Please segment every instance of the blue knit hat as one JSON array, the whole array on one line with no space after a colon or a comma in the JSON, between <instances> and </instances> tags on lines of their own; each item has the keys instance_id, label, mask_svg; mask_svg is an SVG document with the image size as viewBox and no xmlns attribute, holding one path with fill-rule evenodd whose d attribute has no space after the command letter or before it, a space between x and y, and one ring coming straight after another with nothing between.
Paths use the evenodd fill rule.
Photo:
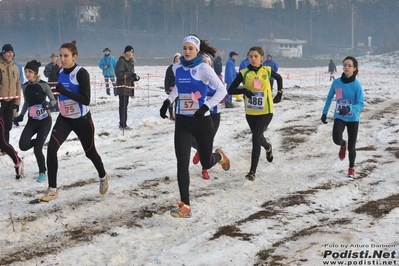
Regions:
<instances>
[{"instance_id":1,"label":"blue knit hat","mask_svg":"<svg viewBox=\"0 0 399 266\"><path fill-rule=\"evenodd\" d=\"M11 44L6 44L4 45L3 45L1 53L3 54L9 51L12 51L14 54L14 50Z\"/></svg>"}]
</instances>

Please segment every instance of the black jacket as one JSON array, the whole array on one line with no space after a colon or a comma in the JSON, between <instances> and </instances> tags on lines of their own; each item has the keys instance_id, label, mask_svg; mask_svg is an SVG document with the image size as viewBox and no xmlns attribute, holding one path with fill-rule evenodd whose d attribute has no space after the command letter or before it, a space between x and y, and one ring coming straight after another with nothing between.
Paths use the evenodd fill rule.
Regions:
<instances>
[{"instance_id":1,"label":"black jacket","mask_svg":"<svg viewBox=\"0 0 399 266\"><path fill-rule=\"evenodd\" d=\"M167 69L165 75L164 84L164 88L167 94L169 94L171 90L172 90L175 85L175 77L172 69L173 65L172 63Z\"/></svg>"},{"instance_id":2,"label":"black jacket","mask_svg":"<svg viewBox=\"0 0 399 266\"><path fill-rule=\"evenodd\" d=\"M124 85L132 87L134 87L134 81L133 77L134 71L134 60L132 59L127 58L127 57L123 55L121 56L120 56L117 62L115 69L116 81L116 85L119 86ZM134 96L134 90L131 88L118 87L114 89L114 94L117 95L130 96ZM126 76L126 84L125 81L125 74Z\"/></svg>"},{"instance_id":3,"label":"black jacket","mask_svg":"<svg viewBox=\"0 0 399 266\"><path fill-rule=\"evenodd\" d=\"M222 61L221 57L217 56L214 61L213 66L215 72L218 76L222 76Z\"/></svg>"}]
</instances>

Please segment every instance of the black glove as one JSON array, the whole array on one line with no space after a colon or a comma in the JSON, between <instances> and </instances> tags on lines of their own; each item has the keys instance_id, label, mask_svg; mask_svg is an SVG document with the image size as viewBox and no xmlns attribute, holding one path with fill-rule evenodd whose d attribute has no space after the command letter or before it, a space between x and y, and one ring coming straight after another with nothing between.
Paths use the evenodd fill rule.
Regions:
<instances>
[{"instance_id":1,"label":"black glove","mask_svg":"<svg viewBox=\"0 0 399 266\"><path fill-rule=\"evenodd\" d=\"M200 120L209 109L210 108L206 105L204 104L194 113L194 117L196 120Z\"/></svg>"},{"instance_id":2,"label":"black glove","mask_svg":"<svg viewBox=\"0 0 399 266\"><path fill-rule=\"evenodd\" d=\"M273 99L273 103L279 103L281 100L283 92L282 90L279 90L277 94Z\"/></svg>"},{"instance_id":3,"label":"black glove","mask_svg":"<svg viewBox=\"0 0 399 266\"><path fill-rule=\"evenodd\" d=\"M256 96L255 95L252 91L248 89L244 89L243 95L244 94L247 98L251 98L252 96Z\"/></svg>"},{"instance_id":4,"label":"black glove","mask_svg":"<svg viewBox=\"0 0 399 266\"><path fill-rule=\"evenodd\" d=\"M17 111L15 112L19 112L19 105L14 104L13 109L14 109Z\"/></svg>"},{"instance_id":5,"label":"black glove","mask_svg":"<svg viewBox=\"0 0 399 266\"><path fill-rule=\"evenodd\" d=\"M12 119L13 123L17 126L19 126L19 122L22 122L23 121L23 117L20 115L16 117L15 117Z\"/></svg>"},{"instance_id":6,"label":"black glove","mask_svg":"<svg viewBox=\"0 0 399 266\"><path fill-rule=\"evenodd\" d=\"M321 121L325 124L329 123L326 121L326 114L322 114L321 119Z\"/></svg>"},{"instance_id":7,"label":"black glove","mask_svg":"<svg viewBox=\"0 0 399 266\"><path fill-rule=\"evenodd\" d=\"M66 90L67 91L63 85L63 84L59 82L56 86L55 89L58 93L63 94L65 94Z\"/></svg>"},{"instance_id":8,"label":"black glove","mask_svg":"<svg viewBox=\"0 0 399 266\"><path fill-rule=\"evenodd\" d=\"M169 117L166 114L166 113L170 104L170 101L169 100L165 100L163 103L162 107L160 109L160 116L164 119Z\"/></svg>"},{"instance_id":9,"label":"black glove","mask_svg":"<svg viewBox=\"0 0 399 266\"><path fill-rule=\"evenodd\" d=\"M348 106L339 106L338 110L339 114L340 115L344 116L348 114L350 111L350 107Z\"/></svg>"},{"instance_id":10,"label":"black glove","mask_svg":"<svg viewBox=\"0 0 399 266\"><path fill-rule=\"evenodd\" d=\"M132 73L132 77L134 81L139 81L140 79L140 75L139 77L136 73Z\"/></svg>"},{"instance_id":11,"label":"black glove","mask_svg":"<svg viewBox=\"0 0 399 266\"><path fill-rule=\"evenodd\" d=\"M42 108L46 110L47 110L53 107L53 104L52 106L51 102L44 101L43 103L42 101Z\"/></svg>"}]
</instances>

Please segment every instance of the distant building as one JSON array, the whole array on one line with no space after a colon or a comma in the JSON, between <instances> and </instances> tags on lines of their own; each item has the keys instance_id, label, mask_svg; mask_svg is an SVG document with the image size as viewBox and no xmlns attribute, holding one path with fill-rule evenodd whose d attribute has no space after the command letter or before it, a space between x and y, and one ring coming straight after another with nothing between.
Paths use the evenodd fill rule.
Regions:
<instances>
[{"instance_id":1,"label":"distant building","mask_svg":"<svg viewBox=\"0 0 399 266\"><path fill-rule=\"evenodd\" d=\"M300 58L303 56L303 44L304 44L308 43L304 40L292 39L283 39L266 38L262 39L258 39L257 41L262 43L262 45L264 49L267 54L272 54L273 56L278 55L283 57L287 57L291 58L295 57Z\"/></svg>"}]
</instances>

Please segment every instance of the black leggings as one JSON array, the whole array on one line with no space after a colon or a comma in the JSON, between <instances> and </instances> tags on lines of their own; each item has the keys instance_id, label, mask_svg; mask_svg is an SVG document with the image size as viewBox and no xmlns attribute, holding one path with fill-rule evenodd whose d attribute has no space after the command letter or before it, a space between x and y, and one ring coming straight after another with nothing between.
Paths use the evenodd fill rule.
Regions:
<instances>
[{"instance_id":1,"label":"black leggings","mask_svg":"<svg viewBox=\"0 0 399 266\"><path fill-rule=\"evenodd\" d=\"M39 173L45 173L46 169L45 162L45 158L42 151L43 150L43 146L50 130L52 124L52 120L51 116L49 116L42 120L38 120L31 118L28 119L28 121L21 134L19 142L19 146L22 151L27 151L33 147L39 170ZM36 138L32 139L32 138L36 134Z\"/></svg>"},{"instance_id":2,"label":"black leggings","mask_svg":"<svg viewBox=\"0 0 399 266\"><path fill-rule=\"evenodd\" d=\"M215 164L221 160L221 155L218 153L212 153L214 132L212 118L209 116L205 116L198 121L191 117L180 115L176 115L174 143L175 147L175 153L177 160L177 179L180 193L181 201L187 205L190 205L189 194L189 189L190 179L189 174L190 154L193 137L194 136L198 146L198 151L200 155L200 161L202 166L206 169L212 168Z\"/></svg>"},{"instance_id":3,"label":"black leggings","mask_svg":"<svg viewBox=\"0 0 399 266\"><path fill-rule=\"evenodd\" d=\"M354 167L356 156L356 145L359 123L360 122L345 122L339 119L335 119L334 121L332 134L333 142L337 145L341 146L345 145L345 141L342 136L346 125L348 138L347 146L349 154L349 167L352 168Z\"/></svg>"},{"instance_id":4,"label":"black leggings","mask_svg":"<svg viewBox=\"0 0 399 266\"><path fill-rule=\"evenodd\" d=\"M251 166L250 171L256 172L259 159L260 158L261 148L269 149L269 144L266 140L263 134L270 123L274 114L266 114L264 115L257 115L259 116L251 115L246 115L246 119L252 133L252 145Z\"/></svg>"},{"instance_id":5,"label":"black leggings","mask_svg":"<svg viewBox=\"0 0 399 266\"><path fill-rule=\"evenodd\" d=\"M87 158L89 158L93 163L98 172L99 177L101 178L105 176L105 171L103 163L95 147L94 136L95 129L90 112L83 117L76 119L65 118L61 115L59 115L53 128L48 147L47 158L48 177L49 187L53 188L57 188L57 177L58 163L57 152L72 130L77 135L85 152Z\"/></svg>"},{"instance_id":6,"label":"black leggings","mask_svg":"<svg viewBox=\"0 0 399 266\"><path fill-rule=\"evenodd\" d=\"M123 128L124 128L128 125L126 123L127 121L128 110L129 98L130 96L119 95L119 126Z\"/></svg>"},{"instance_id":7,"label":"black leggings","mask_svg":"<svg viewBox=\"0 0 399 266\"><path fill-rule=\"evenodd\" d=\"M0 108L0 149L5 152L6 152L6 154L10 156L14 163L16 165L20 163L20 158L18 157L16 152L12 145L6 140L5 131L6 133L4 118L2 110Z\"/></svg>"},{"instance_id":8,"label":"black leggings","mask_svg":"<svg viewBox=\"0 0 399 266\"><path fill-rule=\"evenodd\" d=\"M214 133L213 138L214 138L218 130L220 124L220 120L221 118L220 113L215 113L217 114L212 114L210 115L212 119L214 129ZM197 150L198 150L198 145L194 136L193 137L192 147ZM202 169L207 169L203 167Z\"/></svg>"}]
</instances>

